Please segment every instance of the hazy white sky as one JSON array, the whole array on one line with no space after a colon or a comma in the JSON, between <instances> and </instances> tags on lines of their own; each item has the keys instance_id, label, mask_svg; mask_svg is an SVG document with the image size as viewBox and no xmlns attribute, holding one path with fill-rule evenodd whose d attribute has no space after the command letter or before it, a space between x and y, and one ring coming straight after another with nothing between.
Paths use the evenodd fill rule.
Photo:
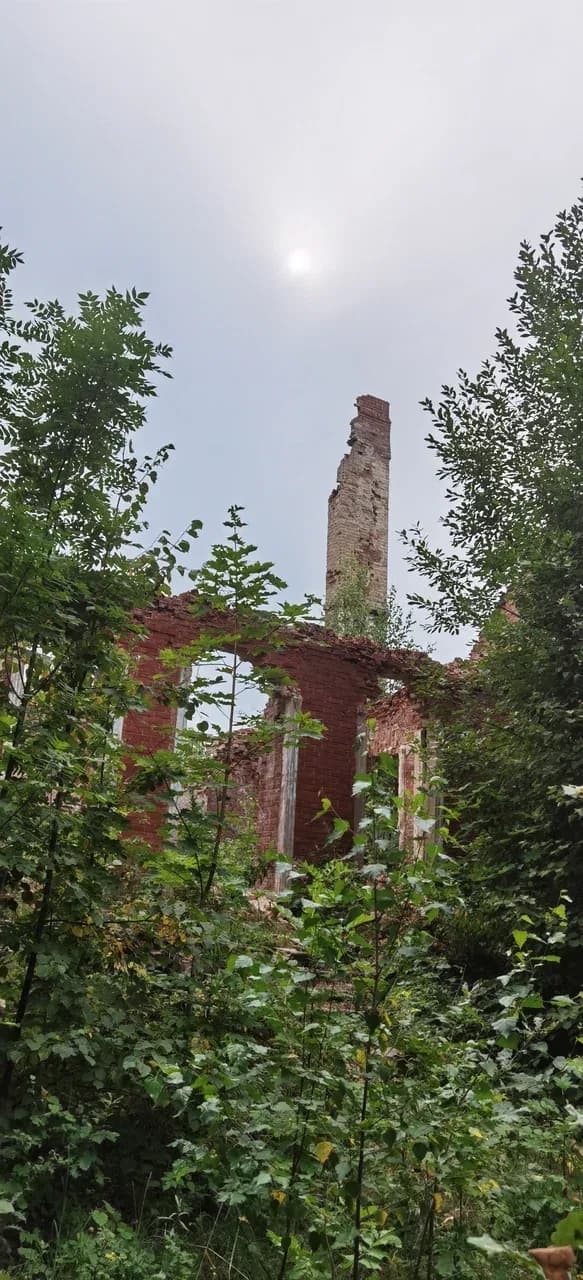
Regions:
<instances>
[{"instance_id":1,"label":"hazy white sky","mask_svg":"<svg viewBox=\"0 0 583 1280\"><path fill-rule=\"evenodd\" d=\"M424 436L430 424L417 402L490 352L494 327L504 321L519 240L549 228L556 212L576 198L583 169L583 4L577 0L304 0L74 0L3 0L1 217L6 237L26 253L19 292L72 301L78 289L133 285L150 290L149 323L153 333L174 346L173 376L152 411L148 444L172 439L178 448L152 503L151 520L178 531L194 516L205 521L205 545L216 536L229 502L246 505L251 536L289 582L292 595L323 591L326 508L356 395L368 392L391 400L393 424L391 577L402 594L407 587L397 530L418 520L435 531L442 502ZM297 248L310 254L313 272L290 276L285 260ZM461 646L449 640L439 650L448 657Z\"/></svg>"}]
</instances>

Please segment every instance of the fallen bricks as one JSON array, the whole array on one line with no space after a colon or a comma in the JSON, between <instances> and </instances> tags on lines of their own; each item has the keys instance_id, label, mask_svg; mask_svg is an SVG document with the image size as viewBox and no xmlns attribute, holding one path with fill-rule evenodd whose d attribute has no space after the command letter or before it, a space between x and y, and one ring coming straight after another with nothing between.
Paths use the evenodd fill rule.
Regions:
<instances>
[{"instance_id":1,"label":"fallen bricks","mask_svg":"<svg viewBox=\"0 0 583 1280\"><path fill-rule=\"evenodd\" d=\"M574 1251L571 1247L547 1247L528 1250L529 1254L541 1267L547 1280L570 1280L570 1273L576 1262Z\"/></svg>"}]
</instances>

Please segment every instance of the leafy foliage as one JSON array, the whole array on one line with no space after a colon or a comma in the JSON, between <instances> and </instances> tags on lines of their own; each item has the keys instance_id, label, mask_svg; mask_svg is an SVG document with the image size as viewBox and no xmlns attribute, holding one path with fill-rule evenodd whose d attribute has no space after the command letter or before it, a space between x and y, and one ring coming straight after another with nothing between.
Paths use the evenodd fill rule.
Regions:
<instances>
[{"instance_id":1,"label":"leafy foliage","mask_svg":"<svg viewBox=\"0 0 583 1280\"><path fill-rule=\"evenodd\" d=\"M170 575L199 529L196 521L177 543L165 532L145 551L143 506L162 457L137 462L133 439L166 349L152 346L141 325L143 294L84 295L74 318L55 304L33 304L30 322L13 322L4 286L1 396L4 482L0 511L0 627L5 665L0 821L2 881L1 984L7 1015L0 1028L4 1062L0 1183L1 1263L10 1277L97 1280L256 1280L362 1280L366 1275L402 1280L526 1275L525 1246L543 1243L582 1202L580 996L546 980L569 940L571 903L557 890L568 860L559 868L536 920L520 909L501 930L503 963L493 975L468 975L444 943L467 908L459 863L450 854L465 816L436 827L431 794L416 798L414 818L425 835L422 859L401 846L393 760L386 756L354 782L365 811L357 829L333 820L327 864L288 868L289 886L281 896L249 892L259 866L251 815L240 805L233 761L238 732L237 697L251 661L260 687L285 701L291 692L277 666L278 646L306 610L278 604L282 583L244 538L240 509L230 509L225 538L193 577L197 641L168 655L159 690L185 712L176 746L127 762L113 723L148 698L129 657L136 612L169 588ZM259 751L321 731L306 713L244 722ZM169 819L156 844L139 839L128 815L163 803ZM562 797L566 819L581 800L573 774ZM337 858L335 842L352 835L352 849ZM5 273L18 256L3 251Z\"/></svg>"},{"instance_id":2,"label":"leafy foliage","mask_svg":"<svg viewBox=\"0 0 583 1280\"><path fill-rule=\"evenodd\" d=\"M460 370L456 386L443 386L440 404L424 403L434 422L428 443L438 457L440 477L445 481L448 506L443 522L452 550L434 549L418 527L409 537L410 558L436 595L415 600L427 608L434 629L456 631L463 624L482 625L497 607L503 592L516 593L534 546L551 531L564 526L565 496L572 511L580 509L583 492L583 434L581 429L583 346L583 196L574 205L557 217L553 230L543 235L536 250L527 241L522 243L515 275L516 291L509 302L513 329L498 329L495 355L483 363L475 378Z\"/></svg>"},{"instance_id":3,"label":"leafy foliage","mask_svg":"<svg viewBox=\"0 0 583 1280\"><path fill-rule=\"evenodd\" d=\"M442 734L441 767L449 781L451 802L458 808L457 842L463 853L459 874L471 918L482 921L482 949L495 955L499 948L500 925L507 930L518 912L525 912L537 921L565 889L571 901L569 935L560 978L562 989L578 992L580 982L582 896L580 870L583 845L583 817L579 785L583 772L580 719L581 695L580 640L583 624L580 514L573 514L570 530L547 534L532 550L524 586L516 593L517 615L497 614L486 627L481 659L469 663L461 678L463 697Z\"/></svg>"},{"instance_id":4,"label":"leafy foliage","mask_svg":"<svg viewBox=\"0 0 583 1280\"><path fill-rule=\"evenodd\" d=\"M398 601L395 588L390 586L385 606L371 606L368 593L368 572L365 566L352 559L347 559L344 563L340 580L335 590L334 597L326 610L326 624L340 636L366 636L386 648L413 648L412 616L403 610Z\"/></svg>"},{"instance_id":5,"label":"leafy foliage","mask_svg":"<svg viewBox=\"0 0 583 1280\"><path fill-rule=\"evenodd\" d=\"M460 881L468 910L451 931L449 947L476 975L501 966L503 939L517 913L526 912L537 921L565 889L572 903L568 941L558 985L575 994L580 984L582 812L577 793L583 776L580 715L583 600L581 584L583 471L581 401L583 253L583 202L580 198L541 239L538 249L522 244L516 276L517 291L509 303L515 332L498 331L496 356L472 379L460 372L457 388L445 387L439 406L428 405L435 425L428 441L440 460L440 475L447 481L449 505L444 524L451 541L451 554L432 550L418 530L410 541L411 559L438 595L436 602L425 601L435 629L456 630L463 623L483 624L482 638L469 663L458 665L455 695L442 733L440 768L448 779L450 804L458 813L456 836L460 857Z\"/></svg>"}]
</instances>

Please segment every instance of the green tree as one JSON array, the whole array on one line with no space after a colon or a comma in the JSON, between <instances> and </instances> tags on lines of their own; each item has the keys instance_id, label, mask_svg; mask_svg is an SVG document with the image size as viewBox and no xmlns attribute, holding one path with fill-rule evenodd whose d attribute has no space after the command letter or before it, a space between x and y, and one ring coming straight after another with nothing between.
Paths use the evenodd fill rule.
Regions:
<instances>
[{"instance_id":1,"label":"green tree","mask_svg":"<svg viewBox=\"0 0 583 1280\"><path fill-rule=\"evenodd\" d=\"M441 733L440 766L449 781L449 800L458 811L457 839L461 850L459 880L468 910L454 940L475 974L484 965L504 965L505 938L518 910L537 918L555 904L562 889L568 892L572 903L567 944L563 952L562 988L578 991L583 940L583 896L580 871L583 854L583 813L581 785L583 778L583 676L581 666L583 631L583 526L580 507L564 507L564 526L540 535L523 564L523 583L513 591L516 613L498 612L485 624L481 658L467 663L461 673L461 696Z\"/></svg>"},{"instance_id":2,"label":"green tree","mask_svg":"<svg viewBox=\"0 0 583 1280\"><path fill-rule=\"evenodd\" d=\"M564 527L565 507L575 512L583 497L583 200L581 196L570 209L558 215L553 229L542 236L537 249L523 241L515 273L516 291L509 301L512 327L497 330L495 355L483 363L475 378L460 370L456 385L444 385L440 403L424 402L434 424L427 440L438 461L438 474L445 483L448 506L443 522L451 550L434 549L418 527L408 538L411 561L432 588L431 598L415 597L416 603L427 608L433 629L455 631L464 624L481 625L499 604L502 593L513 593L524 577L533 545L550 530Z\"/></svg>"},{"instance_id":3,"label":"green tree","mask_svg":"<svg viewBox=\"0 0 583 1280\"><path fill-rule=\"evenodd\" d=\"M170 350L148 339L141 320L147 295L109 290L104 300L91 293L80 295L77 315L67 315L58 302L28 304L28 319L14 318L7 281L20 256L5 247L0 254L3 340L0 350L0 476L0 640L4 663L2 772L0 777L3 984L8 1021L3 1028L3 1047L18 1045L33 1002L58 1007L61 999L72 1019L82 984L63 990L63 968L75 970L75 932L94 911L97 928L125 821L119 782L119 749L112 735L112 724L136 698L136 686L128 676L122 641L132 628L132 613L167 587L176 556L167 533L147 552L139 550L145 500L170 447L140 460L133 442ZM19 1047L4 1062L1 1090L7 1100Z\"/></svg>"},{"instance_id":4,"label":"green tree","mask_svg":"<svg viewBox=\"0 0 583 1280\"><path fill-rule=\"evenodd\" d=\"M387 648L413 648L413 624L411 614L404 611L398 601L395 588L390 586L385 604L372 606L368 594L368 570L354 558L344 563L341 579L335 591L334 598L326 610L326 625L340 636L364 636Z\"/></svg>"},{"instance_id":5,"label":"green tree","mask_svg":"<svg viewBox=\"0 0 583 1280\"><path fill-rule=\"evenodd\" d=\"M434 551L419 530L409 536L409 556L437 597L415 600L427 608L433 629L456 631L463 623L483 626L483 643L474 659L459 669L451 715L442 735L441 769L448 778L451 802L459 811L457 834L469 911L457 939L473 965L504 963L500 955L509 918L516 909L543 913L566 888L574 899L568 953L573 983L581 942L580 860L583 847L583 824L576 791L583 779L581 719L581 644L583 633L583 598L581 594L583 464L583 199L578 200L541 239L538 249L522 243L515 275L517 290L509 302L514 330L498 330L495 356L483 364L475 379L461 371L456 387L444 387L439 405L426 404L434 422L429 440L447 485L448 508L443 522L451 543L451 551Z\"/></svg>"}]
</instances>

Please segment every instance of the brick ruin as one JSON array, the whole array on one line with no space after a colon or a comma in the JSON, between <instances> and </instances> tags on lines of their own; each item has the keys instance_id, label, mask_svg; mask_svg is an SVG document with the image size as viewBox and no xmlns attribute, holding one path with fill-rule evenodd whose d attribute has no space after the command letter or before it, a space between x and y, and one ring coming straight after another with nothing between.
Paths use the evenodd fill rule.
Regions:
<instances>
[{"instance_id":1,"label":"brick ruin","mask_svg":"<svg viewBox=\"0 0 583 1280\"><path fill-rule=\"evenodd\" d=\"M324 723L326 733L319 739L308 739L299 748L278 738L274 750L260 757L247 750L243 734L236 750L235 784L255 796L259 847L275 851L282 860L318 860L323 856L330 820L315 817L325 796L339 816L354 824L357 803L352 794L354 773L366 765L366 756L386 751L398 758L399 791L412 792L419 784L419 741L424 732L425 711L412 689L421 671L430 663L426 655L409 650L386 650L366 638L341 638L322 626L310 623L285 634L282 647L262 655L259 665L279 667L290 677L284 688L269 703L264 715L273 720L303 709ZM350 449L339 465L337 485L330 496L325 600L330 604L347 559L354 559L368 571L370 608L385 602L387 591L390 439L389 404L369 395L358 397L349 442ZM165 670L160 655L163 650L179 649L196 639L203 625L193 608L189 592L161 600L140 618L143 630L136 653L140 681L149 693L147 710L128 712L122 727L122 740L142 755L172 745L177 729L177 707L161 696L159 678ZM141 834L155 842L165 813L155 804L140 823ZM382 696L382 682L388 678L400 685L392 696ZM363 729L370 716L377 724L363 748ZM205 631L222 626L220 616L203 618Z\"/></svg>"},{"instance_id":2,"label":"brick ruin","mask_svg":"<svg viewBox=\"0 0 583 1280\"><path fill-rule=\"evenodd\" d=\"M366 394L357 398L356 405L357 413L350 423L349 451L341 460L337 474L337 483L330 495L328 503L327 558L326 569L326 607L333 603L345 566L355 562L368 571L368 600L371 608L384 605L387 597L390 457L390 419L388 402Z\"/></svg>"}]
</instances>

